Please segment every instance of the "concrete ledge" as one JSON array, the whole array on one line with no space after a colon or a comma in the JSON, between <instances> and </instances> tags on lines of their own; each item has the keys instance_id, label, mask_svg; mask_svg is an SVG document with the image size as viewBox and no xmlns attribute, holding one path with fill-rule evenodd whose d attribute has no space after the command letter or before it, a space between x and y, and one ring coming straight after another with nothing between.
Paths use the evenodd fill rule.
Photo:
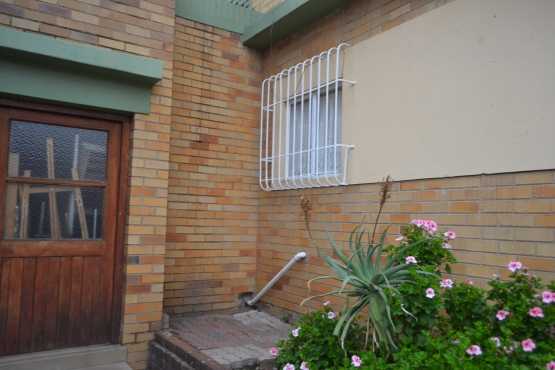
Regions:
<instances>
[{"instance_id":1,"label":"concrete ledge","mask_svg":"<svg viewBox=\"0 0 555 370\"><path fill-rule=\"evenodd\" d=\"M154 84L163 78L163 61L101 47L68 41L63 39L36 33L23 31L7 27L0 26L0 49L14 50L23 53L27 53L37 58L46 57L58 60L108 70L116 73L128 75L139 81L143 81L148 84Z\"/></svg>"},{"instance_id":2,"label":"concrete ledge","mask_svg":"<svg viewBox=\"0 0 555 370\"><path fill-rule=\"evenodd\" d=\"M278 5L268 12L256 18L246 27L244 32L241 37L241 41L247 46L257 49L263 49L269 46L273 43L301 29L305 28L309 24L320 19L333 11L346 4L349 0L287 0Z\"/></svg>"},{"instance_id":3,"label":"concrete ledge","mask_svg":"<svg viewBox=\"0 0 555 370\"><path fill-rule=\"evenodd\" d=\"M0 370L73 370L85 368L123 363L127 360L127 353L126 348L120 345L96 345L90 346L25 354L4 357L0 359Z\"/></svg>"},{"instance_id":4,"label":"concrete ledge","mask_svg":"<svg viewBox=\"0 0 555 370\"><path fill-rule=\"evenodd\" d=\"M230 3L229 1L215 0L176 0L176 16L205 24L226 30L232 32L242 34L247 26L262 15L251 8Z\"/></svg>"}]
</instances>

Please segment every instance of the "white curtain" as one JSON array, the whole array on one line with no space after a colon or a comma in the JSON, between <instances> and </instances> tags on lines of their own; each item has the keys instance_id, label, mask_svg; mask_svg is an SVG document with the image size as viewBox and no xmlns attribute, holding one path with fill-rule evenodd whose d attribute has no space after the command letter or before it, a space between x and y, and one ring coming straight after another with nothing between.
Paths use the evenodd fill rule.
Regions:
<instances>
[{"instance_id":1,"label":"white curtain","mask_svg":"<svg viewBox=\"0 0 555 370\"><path fill-rule=\"evenodd\" d=\"M328 93L324 90L317 97L317 92L312 92L310 97L299 98L288 105L287 138L286 172L289 177L297 178L302 177L316 178L334 175L341 172L343 166L342 153L339 146L334 145L341 143L341 89L336 99L335 89L330 89Z\"/></svg>"}]
</instances>

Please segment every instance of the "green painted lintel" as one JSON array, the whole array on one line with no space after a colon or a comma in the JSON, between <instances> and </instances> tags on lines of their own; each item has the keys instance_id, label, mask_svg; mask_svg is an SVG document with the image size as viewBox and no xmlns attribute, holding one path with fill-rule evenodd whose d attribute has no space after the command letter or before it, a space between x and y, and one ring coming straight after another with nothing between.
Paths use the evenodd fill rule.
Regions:
<instances>
[{"instance_id":1,"label":"green painted lintel","mask_svg":"<svg viewBox=\"0 0 555 370\"><path fill-rule=\"evenodd\" d=\"M15 96L105 110L135 113L148 113L150 109L151 86L162 79L163 67L162 61L89 45L76 43L57 38L0 26L0 94Z\"/></svg>"},{"instance_id":2,"label":"green painted lintel","mask_svg":"<svg viewBox=\"0 0 555 370\"><path fill-rule=\"evenodd\" d=\"M150 107L151 85L114 75L109 72L91 68L84 68L52 59L42 58L38 61L18 53L0 53L0 93L10 96L30 98L35 100L65 104L108 111L135 113L149 113Z\"/></svg>"},{"instance_id":3,"label":"green painted lintel","mask_svg":"<svg viewBox=\"0 0 555 370\"><path fill-rule=\"evenodd\" d=\"M153 84L162 79L163 62L159 60L116 51L110 49L72 42L36 33L22 31L11 28L0 26L0 49L13 50L22 53L26 53L40 57L46 57L111 71L117 73L128 75L138 80Z\"/></svg>"},{"instance_id":4,"label":"green painted lintel","mask_svg":"<svg viewBox=\"0 0 555 370\"><path fill-rule=\"evenodd\" d=\"M242 34L247 26L260 16L261 14L250 8L245 7L233 4L225 0L176 0L176 16L183 18L188 19L232 32Z\"/></svg>"},{"instance_id":5,"label":"green painted lintel","mask_svg":"<svg viewBox=\"0 0 555 370\"><path fill-rule=\"evenodd\" d=\"M257 49L262 49L268 47L273 43L304 27L308 24L330 13L334 10L346 4L348 0L286 0L268 12L255 19L245 30L241 37L241 41L247 46Z\"/></svg>"}]
</instances>

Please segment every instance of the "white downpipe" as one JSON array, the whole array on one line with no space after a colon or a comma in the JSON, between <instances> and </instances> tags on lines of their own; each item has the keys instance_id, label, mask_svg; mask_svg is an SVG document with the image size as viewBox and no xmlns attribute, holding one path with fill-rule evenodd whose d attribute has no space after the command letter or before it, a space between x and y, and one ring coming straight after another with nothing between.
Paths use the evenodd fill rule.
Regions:
<instances>
[{"instance_id":1,"label":"white downpipe","mask_svg":"<svg viewBox=\"0 0 555 370\"><path fill-rule=\"evenodd\" d=\"M249 307L257 303L267 291L273 287L297 262L307 257L307 252L301 251L291 258L287 264L265 285L255 297L251 299L246 302Z\"/></svg>"}]
</instances>

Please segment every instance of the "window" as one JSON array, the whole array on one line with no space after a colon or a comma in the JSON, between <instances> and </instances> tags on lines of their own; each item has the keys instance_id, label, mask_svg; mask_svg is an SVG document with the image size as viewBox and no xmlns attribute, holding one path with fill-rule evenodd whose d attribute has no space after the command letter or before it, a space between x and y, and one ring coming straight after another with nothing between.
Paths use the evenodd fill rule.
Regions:
<instances>
[{"instance_id":1,"label":"window","mask_svg":"<svg viewBox=\"0 0 555 370\"><path fill-rule=\"evenodd\" d=\"M260 185L263 190L276 190L328 186L345 185L348 154L352 146L341 143L342 116L342 94L344 85L354 83L342 78L342 50L347 44L342 44L266 79L262 85L260 136Z\"/></svg>"},{"instance_id":2,"label":"window","mask_svg":"<svg viewBox=\"0 0 555 370\"><path fill-rule=\"evenodd\" d=\"M67 239L101 239L102 235L104 192L106 173L108 134L104 131L12 120L10 124L4 230L4 240L31 239L60 240Z\"/></svg>"},{"instance_id":3,"label":"window","mask_svg":"<svg viewBox=\"0 0 555 370\"><path fill-rule=\"evenodd\" d=\"M305 176L319 177L334 176L342 173L342 165L339 151L333 150L334 144L340 142L341 130L341 90L337 91L338 104L335 104L336 91L327 92L329 94L313 92L304 97L302 102L291 103L289 107L287 124L290 129L286 136L288 154L285 158L288 178L299 179ZM329 103L328 109L318 109L323 108ZM337 119L334 117L337 110Z\"/></svg>"}]
</instances>

